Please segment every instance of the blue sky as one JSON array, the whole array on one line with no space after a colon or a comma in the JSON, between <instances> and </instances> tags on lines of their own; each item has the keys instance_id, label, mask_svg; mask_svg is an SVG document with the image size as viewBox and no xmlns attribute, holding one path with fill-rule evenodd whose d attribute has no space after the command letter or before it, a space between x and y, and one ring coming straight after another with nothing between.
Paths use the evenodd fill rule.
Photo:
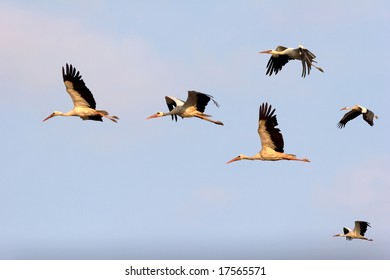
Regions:
<instances>
[{"instance_id":1,"label":"blue sky","mask_svg":"<svg viewBox=\"0 0 390 280\"><path fill-rule=\"evenodd\" d=\"M1 1L0 6L1 115L3 132L0 189L0 259L390 259L389 222L390 204L388 82L389 58L385 47L389 45L389 3L385 1L222 1ZM274 105L285 143L285 152L311 159L312 163L290 162L238 162L226 165L227 161L241 153L252 155L259 151L260 143L257 132L258 107L263 101ZM43 119L55 110L67 112L73 106L62 82L61 67L69 62L78 69L95 97L98 107L120 117L119 123L83 121L78 118L55 118L43 123ZM164 95L186 99L188 89L212 94L221 105L219 109L210 103L205 111L224 123L223 127L196 119L180 120L176 123L167 118L145 120L150 114L167 110ZM314 70L303 80L300 62L292 61L276 76L265 76L265 69L269 56L256 53L280 45L294 47L301 43L313 52L325 73ZM380 117L371 128L359 117L340 130L335 126L344 114L338 109L357 104L365 105ZM365 234L375 242L332 238L343 226L352 227L355 220L367 220L373 225Z\"/></svg>"}]
</instances>

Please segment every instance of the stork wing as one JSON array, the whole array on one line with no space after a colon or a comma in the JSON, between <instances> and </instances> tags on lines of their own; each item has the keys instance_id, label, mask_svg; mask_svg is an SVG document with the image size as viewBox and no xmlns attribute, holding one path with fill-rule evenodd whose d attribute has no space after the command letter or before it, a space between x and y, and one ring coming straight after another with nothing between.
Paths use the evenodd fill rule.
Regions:
<instances>
[{"instance_id":1,"label":"stork wing","mask_svg":"<svg viewBox=\"0 0 390 280\"><path fill-rule=\"evenodd\" d=\"M271 76L273 73L277 74L288 61L292 59L290 57L286 55L282 55L274 56L272 55L269 60L266 67L267 68L266 75L267 75Z\"/></svg>"},{"instance_id":2,"label":"stork wing","mask_svg":"<svg viewBox=\"0 0 390 280\"><path fill-rule=\"evenodd\" d=\"M302 67L302 77L306 77L305 76L310 74L311 66L315 57L316 57L313 53L301 46L299 48L301 57Z\"/></svg>"},{"instance_id":3,"label":"stork wing","mask_svg":"<svg viewBox=\"0 0 390 280\"><path fill-rule=\"evenodd\" d=\"M177 98L170 96L165 96L166 103L170 112L171 111L176 107L179 106L183 106L184 103L185 102ZM177 116L178 115L174 114L172 115L171 116L172 120L178 121L177 120Z\"/></svg>"},{"instance_id":4,"label":"stork wing","mask_svg":"<svg viewBox=\"0 0 390 280\"><path fill-rule=\"evenodd\" d=\"M355 232L357 234L361 234L359 235L364 236L367 230L367 227L370 227L370 224L368 222L362 221L355 221L354 233Z\"/></svg>"},{"instance_id":5,"label":"stork wing","mask_svg":"<svg viewBox=\"0 0 390 280\"><path fill-rule=\"evenodd\" d=\"M170 111L174 108L178 106L182 106L184 103L185 102L177 98L170 96L165 96L166 101L168 108Z\"/></svg>"},{"instance_id":6,"label":"stork wing","mask_svg":"<svg viewBox=\"0 0 390 280\"><path fill-rule=\"evenodd\" d=\"M341 128L345 127L346 123L355 118L361 114L361 112L356 110L352 110L348 112L347 112L339 122L337 126L341 129Z\"/></svg>"},{"instance_id":7,"label":"stork wing","mask_svg":"<svg viewBox=\"0 0 390 280\"><path fill-rule=\"evenodd\" d=\"M203 113L206 107L210 100L212 100L214 104L218 107L219 107L219 105L213 98L213 96L199 92L195 91L188 91L188 96L184 106L187 107L189 107L194 106L198 111Z\"/></svg>"},{"instance_id":8,"label":"stork wing","mask_svg":"<svg viewBox=\"0 0 390 280\"><path fill-rule=\"evenodd\" d=\"M292 59L289 56L285 55L271 55L266 67L267 68L266 75L267 75L271 76L273 73L277 74L288 61ZM287 49L286 47L282 46L277 46L275 50L281 52Z\"/></svg>"},{"instance_id":9,"label":"stork wing","mask_svg":"<svg viewBox=\"0 0 390 280\"><path fill-rule=\"evenodd\" d=\"M346 227L343 227L343 231L344 235L346 235L350 232L352 231L352 230ZM350 241L353 239L349 236L345 236L346 238L346 240Z\"/></svg>"},{"instance_id":10,"label":"stork wing","mask_svg":"<svg viewBox=\"0 0 390 280\"><path fill-rule=\"evenodd\" d=\"M287 49L287 47L281 46L277 46L275 50L278 51L283 51Z\"/></svg>"},{"instance_id":11,"label":"stork wing","mask_svg":"<svg viewBox=\"0 0 390 280\"><path fill-rule=\"evenodd\" d=\"M280 133L280 129L275 127L278 125L276 115L274 115L275 109L272 110L272 106L266 103L262 103L259 109L259 122L258 131L263 149L266 147L268 147L278 152L284 152L283 147L284 149L284 142L282 134Z\"/></svg>"},{"instance_id":12,"label":"stork wing","mask_svg":"<svg viewBox=\"0 0 390 280\"><path fill-rule=\"evenodd\" d=\"M96 103L92 94L90 90L86 86L79 72L71 65L66 64L66 73L63 66L62 68L63 80L66 87L66 91L68 92L71 97L75 107L88 107L96 110Z\"/></svg>"},{"instance_id":13,"label":"stork wing","mask_svg":"<svg viewBox=\"0 0 390 280\"><path fill-rule=\"evenodd\" d=\"M374 113L372 111L368 110L367 111L367 112L363 114L363 119L371 126L373 126L374 125L373 121L374 117Z\"/></svg>"}]
</instances>

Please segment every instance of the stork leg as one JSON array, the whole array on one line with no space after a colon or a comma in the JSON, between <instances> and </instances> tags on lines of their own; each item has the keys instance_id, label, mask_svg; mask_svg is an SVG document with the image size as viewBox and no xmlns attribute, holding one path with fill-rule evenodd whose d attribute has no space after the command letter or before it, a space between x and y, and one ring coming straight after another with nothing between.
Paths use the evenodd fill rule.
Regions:
<instances>
[{"instance_id":1,"label":"stork leg","mask_svg":"<svg viewBox=\"0 0 390 280\"><path fill-rule=\"evenodd\" d=\"M305 158L304 159L294 158L296 159L291 159L293 160L307 162L312 162L310 160Z\"/></svg>"},{"instance_id":2,"label":"stork leg","mask_svg":"<svg viewBox=\"0 0 390 280\"><path fill-rule=\"evenodd\" d=\"M292 160L306 162L311 162L310 160L305 158L301 159L296 157L295 155L289 154L284 154L284 157L283 158L287 160Z\"/></svg>"},{"instance_id":3,"label":"stork leg","mask_svg":"<svg viewBox=\"0 0 390 280\"><path fill-rule=\"evenodd\" d=\"M206 117L202 115L196 115L196 117L197 117L204 120L211 122L218 125L224 125L222 122L213 120Z\"/></svg>"},{"instance_id":4,"label":"stork leg","mask_svg":"<svg viewBox=\"0 0 390 280\"><path fill-rule=\"evenodd\" d=\"M371 239L364 237L359 238L362 239L369 241L373 241L373 239Z\"/></svg>"},{"instance_id":5,"label":"stork leg","mask_svg":"<svg viewBox=\"0 0 390 280\"><path fill-rule=\"evenodd\" d=\"M310 62L311 66L312 66L316 68L318 70L322 72L324 72L322 68L315 65L316 64L313 64L317 62L313 60L311 64Z\"/></svg>"},{"instance_id":6,"label":"stork leg","mask_svg":"<svg viewBox=\"0 0 390 280\"><path fill-rule=\"evenodd\" d=\"M116 123L118 122L116 121L120 119L116 116L109 116L108 112L103 110L97 110L97 113L103 117L107 118Z\"/></svg>"},{"instance_id":7,"label":"stork leg","mask_svg":"<svg viewBox=\"0 0 390 280\"><path fill-rule=\"evenodd\" d=\"M116 116L114 116L104 115L103 117L107 118L116 123L118 122L116 121L120 119Z\"/></svg>"}]
</instances>

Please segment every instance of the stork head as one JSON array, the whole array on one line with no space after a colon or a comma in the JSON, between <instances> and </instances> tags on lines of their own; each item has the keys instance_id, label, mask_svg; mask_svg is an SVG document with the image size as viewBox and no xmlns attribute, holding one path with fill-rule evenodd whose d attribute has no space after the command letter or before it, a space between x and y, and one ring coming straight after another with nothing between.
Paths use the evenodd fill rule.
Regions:
<instances>
[{"instance_id":1,"label":"stork head","mask_svg":"<svg viewBox=\"0 0 390 280\"><path fill-rule=\"evenodd\" d=\"M245 159L248 157L242 154L241 154L236 157L232 159L225 163L227 164L237 161L244 159Z\"/></svg>"},{"instance_id":2,"label":"stork head","mask_svg":"<svg viewBox=\"0 0 390 280\"><path fill-rule=\"evenodd\" d=\"M55 111L47 117L41 122L43 122L53 117L63 115L63 113L58 111Z\"/></svg>"},{"instance_id":3,"label":"stork head","mask_svg":"<svg viewBox=\"0 0 390 280\"><path fill-rule=\"evenodd\" d=\"M162 112L157 112L157 113L152 115L145 119L149 119L156 118L164 116L164 113Z\"/></svg>"}]
</instances>

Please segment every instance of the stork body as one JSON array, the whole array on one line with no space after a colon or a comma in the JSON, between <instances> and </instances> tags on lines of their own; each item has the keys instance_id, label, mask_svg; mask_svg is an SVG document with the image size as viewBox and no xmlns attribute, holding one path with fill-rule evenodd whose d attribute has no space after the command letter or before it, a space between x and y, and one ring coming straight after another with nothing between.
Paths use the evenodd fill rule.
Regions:
<instances>
[{"instance_id":1,"label":"stork body","mask_svg":"<svg viewBox=\"0 0 390 280\"><path fill-rule=\"evenodd\" d=\"M74 105L73 109L66 113L55 111L53 113L43 120L44 121L56 116L79 116L81 119L86 120L102 121L102 117L107 118L116 123L119 118L116 116L109 116L109 112L102 110L96 110L96 103L92 94L85 84L79 72L71 65L66 64L66 72L63 66L62 71L63 79L66 89L72 99Z\"/></svg>"},{"instance_id":2,"label":"stork body","mask_svg":"<svg viewBox=\"0 0 390 280\"><path fill-rule=\"evenodd\" d=\"M170 96L165 97L169 112L159 112L147 118L148 119L162 117L167 116L171 116L172 120L177 121L177 116L184 118L188 118L195 117L214 123L218 125L223 125L222 122L210 119L211 115L208 115L204 113L205 108L211 99L215 105L219 108L219 104L214 100L212 96L202 93L194 91L188 91L188 96L186 101L181 100L177 98Z\"/></svg>"},{"instance_id":3,"label":"stork body","mask_svg":"<svg viewBox=\"0 0 390 280\"><path fill-rule=\"evenodd\" d=\"M259 160L268 161L289 160L293 160L307 162L311 161L305 158L301 159L292 154L288 154L284 153L284 142L282 134L280 133L280 129L275 127L278 125L276 115L274 115L275 109L272 110L272 106L266 103L262 103L260 107L259 112L259 118L258 133L260 137L261 141L262 148L259 153L253 156L248 156L241 154L226 163L229 163L240 160Z\"/></svg>"},{"instance_id":4,"label":"stork body","mask_svg":"<svg viewBox=\"0 0 390 280\"><path fill-rule=\"evenodd\" d=\"M317 69L322 72L324 72L322 68L316 66L312 63L316 63L315 59L315 55L307 49L300 45L296 48L288 48L283 46L279 46L274 50L265 50L258 53L272 54L267 64L266 69L267 67L266 75L271 76L274 72L276 76L276 74L281 71L282 67L290 61L295 59L301 61L302 65L302 78L310 74L311 66L315 67Z\"/></svg>"},{"instance_id":5,"label":"stork body","mask_svg":"<svg viewBox=\"0 0 390 280\"><path fill-rule=\"evenodd\" d=\"M367 230L367 227L371 227L369 223L364 221L355 221L355 226L353 230L346 227L343 228L343 234L337 234L332 237L346 237L346 240L350 241L353 239L361 239L369 241L373 241L373 239L369 239L364 236Z\"/></svg>"},{"instance_id":6,"label":"stork body","mask_svg":"<svg viewBox=\"0 0 390 280\"><path fill-rule=\"evenodd\" d=\"M346 107L339 109L342 110L351 110L345 114L338 124L338 128L342 129L341 128L345 127L346 123L360 115L362 115L363 119L371 126L374 126L374 121L373 123L374 118L378 119L378 116L377 116L371 111L364 107L359 105L356 105L352 107Z\"/></svg>"}]
</instances>

